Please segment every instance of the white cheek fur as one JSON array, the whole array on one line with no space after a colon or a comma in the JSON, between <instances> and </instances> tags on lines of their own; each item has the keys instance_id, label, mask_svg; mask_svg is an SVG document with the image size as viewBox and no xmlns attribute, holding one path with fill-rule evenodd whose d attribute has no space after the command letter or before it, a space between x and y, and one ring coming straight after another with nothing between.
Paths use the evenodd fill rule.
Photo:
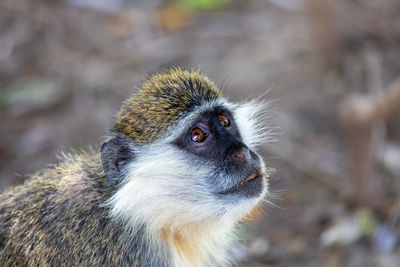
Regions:
<instances>
[{"instance_id":1,"label":"white cheek fur","mask_svg":"<svg viewBox=\"0 0 400 267\"><path fill-rule=\"evenodd\" d=\"M141 152L133 164L128 165L125 181L112 198L110 198L106 204L111 207L111 215L122 219L133 226L144 221L153 230L164 228L166 224L171 228L177 228L184 224L192 223L206 219L213 216L217 216L225 211L225 206L221 203L216 203L212 197L210 191L195 182L210 174L210 170L205 166L198 166L173 146L164 144L153 148L148 148L151 152L141 156Z\"/></svg>"}]
</instances>

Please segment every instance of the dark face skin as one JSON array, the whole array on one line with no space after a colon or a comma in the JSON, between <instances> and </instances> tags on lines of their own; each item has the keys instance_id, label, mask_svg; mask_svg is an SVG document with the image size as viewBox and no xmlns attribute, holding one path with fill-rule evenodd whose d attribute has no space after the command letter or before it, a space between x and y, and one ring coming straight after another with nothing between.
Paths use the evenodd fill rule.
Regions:
<instances>
[{"instance_id":1,"label":"dark face skin","mask_svg":"<svg viewBox=\"0 0 400 267\"><path fill-rule=\"evenodd\" d=\"M209 182L216 196L223 198L228 196L251 197L257 197L262 191L262 171L260 158L243 143L237 127L232 115L229 111L221 108L201 114L195 121L188 131L177 139L176 144L179 148L188 152L193 155L197 156L199 160L213 166L213 172L217 175L210 177Z\"/></svg>"}]
</instances>

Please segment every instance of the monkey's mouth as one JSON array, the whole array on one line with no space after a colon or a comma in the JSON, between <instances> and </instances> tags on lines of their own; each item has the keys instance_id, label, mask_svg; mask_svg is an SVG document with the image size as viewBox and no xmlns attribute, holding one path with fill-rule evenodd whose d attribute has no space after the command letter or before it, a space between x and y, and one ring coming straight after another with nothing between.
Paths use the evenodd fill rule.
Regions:
<instances>
[{"instance_id":1,"label":"monkey's mouth","mask_svg":"<svg viewBox=\"0 0 400 267\"><path fill-rule=\"evenodd\" d=\"M246 179L241 182L240 182L239 186L242 186L256 179L262 178L263 176L263 174L261 172L257 171L252 173L251 173Z\"/></svg>"},{"instance_id":2,"label":"monkey's mouth","mask_svg":"<svg viewBox=\"0 0 400 267\"><path fill-rule=\"evenodd\" d=\"M254 171L244 179L234 186L228 189L221 192L219 193L223 195L232 194L239 194L247 196L253 196L258 194L262 192L262 180L265 175L264 173L258 170Z\"/></svg>"}]
</instances>

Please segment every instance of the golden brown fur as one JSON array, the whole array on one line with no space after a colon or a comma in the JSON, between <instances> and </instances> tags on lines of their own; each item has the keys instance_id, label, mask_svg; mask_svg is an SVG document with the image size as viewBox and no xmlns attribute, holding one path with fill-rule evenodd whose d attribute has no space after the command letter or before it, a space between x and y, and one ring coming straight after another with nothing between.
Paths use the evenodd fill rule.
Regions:
<instances>
[{"instance_id":1,"label":"golden brown fur","mask_svg":"<svg viewBox=\"0 0 400 267\"><path fill-rule=\"evenodd\" d=\"M141 90L126 101L124 103L118 115L114 126L117 131L133 138L137 144L147 144L155 141L166 132L169 130L170 126L182 116L184 112L189 112L194 106L198 105L203 101L208 101L222 97L222 94L215 84L197 71L188 71L177 68L173 68L164 73L155 75L147 82L142 85ZM189 88L192 90L182 90L182 88Z\"/></svg>"}]
</instances>

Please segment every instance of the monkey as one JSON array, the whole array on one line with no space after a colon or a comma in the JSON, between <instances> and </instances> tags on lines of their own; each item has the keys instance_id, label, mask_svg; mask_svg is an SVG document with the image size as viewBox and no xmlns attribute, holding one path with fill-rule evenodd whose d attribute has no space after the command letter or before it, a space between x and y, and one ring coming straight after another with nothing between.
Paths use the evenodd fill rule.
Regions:
<instances>
[{"instance_id":1,"label":"monkey","mask_svg":"<svg viewBox=\"0 0 400 267\"><path fill-rule=\"evenodd\" d=\"M108 133L98 152L92 148L82 151L63 154L60 162L34 174L21 185L9 189L0 195L0 266L225 266L233 263L228 253L239 225L254 209L259 207L269 192L269 176L263 160L256 150L268 139L269 130L263 122L266 113L264 102L257 100L240 103L233 103L224 98L220 89L198 70L186 70L175 66L150 77L122 105L114 119Z\"/></svg>"}]
</instances>

